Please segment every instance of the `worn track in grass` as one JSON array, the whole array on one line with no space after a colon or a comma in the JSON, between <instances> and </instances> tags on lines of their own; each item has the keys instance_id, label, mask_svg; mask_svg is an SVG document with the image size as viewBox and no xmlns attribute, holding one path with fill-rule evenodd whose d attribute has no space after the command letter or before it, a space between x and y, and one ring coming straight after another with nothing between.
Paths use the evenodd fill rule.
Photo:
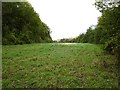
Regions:
<instances>
[{"instance_id":1,"label":"worn track in grass","mask_svg":"<svg viewBox=\"0 0 120 90\"><path fill-rule=\"evenodd\" d=\"M36 44L16 45L9 45L3 46L2 57L2 84L3 82L2 87L5 88L44 88L42 87L49 88L49 87L56 88L96 88L100 87L103 88L118 87L118 79L117 70L115 66L116 59L114 55L105 54L105 53L101 47L97 45L85 43L68 44L52 43L45 43L43 44Z\"/></svg>"}]
</instances>

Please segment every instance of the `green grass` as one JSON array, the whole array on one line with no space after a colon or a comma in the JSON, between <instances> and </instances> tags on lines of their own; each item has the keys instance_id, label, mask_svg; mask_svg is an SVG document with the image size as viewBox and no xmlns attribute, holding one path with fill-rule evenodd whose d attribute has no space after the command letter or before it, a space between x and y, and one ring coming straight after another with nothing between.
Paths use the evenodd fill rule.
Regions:
<instances>
[{"instance_id":1,"label":"green grass","mask_svg":"<svg viewBox=\"0 0 120 90\"><path fill-rule=\"evenodd\" d=\"M107 88L118 87L118 79L117 70L115 66L116 58L112 55L106 54L101 47L101 46L85 43L87 44L79 43L81 44L60 44L51 43L47 44L32 44L26 45L9 45L3 46L2 57L2 86L4 88L51 88L49 87L56 88L96 88L100 87L103 88Z\"/></svg>"}]
</instances>

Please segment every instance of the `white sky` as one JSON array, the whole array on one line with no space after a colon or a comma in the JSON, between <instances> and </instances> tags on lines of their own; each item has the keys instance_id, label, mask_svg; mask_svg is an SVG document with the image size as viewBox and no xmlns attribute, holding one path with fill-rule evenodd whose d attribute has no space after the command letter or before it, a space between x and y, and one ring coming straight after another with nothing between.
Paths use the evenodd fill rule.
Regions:
<instances>
[{"instance_id":1,"label":"white sky","mask_svg":"<svg viewBox=\"0 0 120 90\"><path fill-rule=\"evenodd\" d=\"M42 21L47 24L52 32L51 35L52 39L55 40L65 38L69 38L78 36L81 32L82 33L86 32L87 28L92 25L96 25L98 20L98 17L102 14L97 10L96 9L94 5L95 0L28 0L32 5L34 9L39 15Z\"/></svg>"}]
</instances>

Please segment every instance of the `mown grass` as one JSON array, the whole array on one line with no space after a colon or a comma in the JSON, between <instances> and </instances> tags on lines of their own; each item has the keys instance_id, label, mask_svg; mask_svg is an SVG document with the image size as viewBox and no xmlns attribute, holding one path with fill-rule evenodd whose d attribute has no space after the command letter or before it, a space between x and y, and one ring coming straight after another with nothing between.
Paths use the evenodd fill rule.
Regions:
<instances>
[{"instance_id":1,"label":"mown grass","mask_svg":"<svg viewBox=\"0 0 120 90\"><path fill-rule=\"evenodd\" d=\"M4 88L51 88L49 87L56 88L100 88L107 88L118 87L118 78L116 64L116 59L113 55L105 54L101 46L86 43L86 44L81 43L79 44L58 44L52 43L50 44L43 44L15 45L11 45L3 46L2 57L2 86Z\"/></svg>"}]
</instances>

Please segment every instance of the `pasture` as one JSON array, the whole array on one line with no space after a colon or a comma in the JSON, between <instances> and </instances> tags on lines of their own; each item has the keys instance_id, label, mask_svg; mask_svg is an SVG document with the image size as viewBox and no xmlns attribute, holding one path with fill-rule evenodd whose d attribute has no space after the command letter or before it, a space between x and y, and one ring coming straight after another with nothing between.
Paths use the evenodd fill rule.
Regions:
<instances>
[{"instance_id":1,"label":"pasture","mask_svg":"<svg viewBox=\"0 0 120 90\"><path fill-rule=\"evenodd\" d=\"M2 50L2 88L110 88L114 88L118 87L118 77L116 65L116 57L112 55L108 54L106 54L101 45L98 45L86 43L70 43L72 44L66 43L43 43L41 44L35 44L15 45L3 45Z\"/></svg>"}]
</instances>

